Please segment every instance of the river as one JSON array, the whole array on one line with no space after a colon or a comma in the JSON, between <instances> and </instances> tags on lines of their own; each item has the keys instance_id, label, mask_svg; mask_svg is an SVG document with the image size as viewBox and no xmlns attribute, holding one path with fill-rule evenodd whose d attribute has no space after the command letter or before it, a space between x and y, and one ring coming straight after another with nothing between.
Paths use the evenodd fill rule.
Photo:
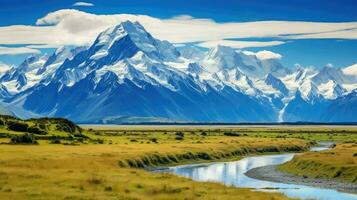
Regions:
<instances>
[{"instance_id":1,"label":"river","mask_svg":"<svg viewBox=\"0 0 357 200\"><path fill-rule=\"evenodd\" d=\"M159 171L171 173L193 179L194 181L215 182L219 182L227 185L244 188L254 188L258 190L281 192L289 197L303 199L332 200L357 200L357 195L342 192L332 189L326 189L296 184L286 184L260 180L251 178L246 176L245 173L251 169L269 165L276 165L284 163L292 159L295 154L291 153L285 153L287 154L254 156L247 157L238 161L228 162L217 162L202 164L185 165L172 167ZM315 151L327 150L326 142L323 146L314 147L310 150Z\"/></svg>"}]
</instances>

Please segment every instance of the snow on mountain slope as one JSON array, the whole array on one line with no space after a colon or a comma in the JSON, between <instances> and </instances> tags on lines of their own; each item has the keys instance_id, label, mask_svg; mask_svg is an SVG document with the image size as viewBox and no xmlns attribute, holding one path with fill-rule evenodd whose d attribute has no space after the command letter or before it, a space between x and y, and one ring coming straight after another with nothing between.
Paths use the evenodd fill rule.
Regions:
<instances>
[{"instance_id":1,"label":"snow on mountain slope","mask_svg":"<svg viewBox=\"0 0 357 200\"><path fill-rule=\"evenodd\" d=\"M275 77L271 74L269 73L266 79L265 78L265 83L268 85L272 86L272 87L280 92L284 95L287 96L289 95L289 91L281 80Z\"/></svg>"},{"instance_id":2,"label":"snow on mountain slope","mask_svg":"<svg viewBox=\"0 0 357 200\"><path fill-rule=\"evenodd\" d=\"M339 84L348 83L352 83L357 82L357 80L355 77L347 75L345 75L341 69L331 66L325 66L325 67L321 69L317 75L312 78L313 82L314 82L317 84L326 83L331 80Z\"/></svg>"},{"instance_id":3,"label":"snow on mountain slope","mask_svg":"<svg viewBox=\"0 0 357 200\"><path fill-rule=\"evenodd\" d=\"M0 63L0 76L1 76L6 72L12 68L10 65L5 64L1 62Z\"/></svg>"},{"instance_id":4,"label":"snow on mountain slope","mask_svg":"<svg viewBox=\"0 0 357 200\"><path fill-rule=\"evenodd\" d=\"M0 79L0 95L11 106L44 116L68 117L79 122L104 119L109 117L128 116L162 118L176 120L233 122L268 121L321 120L330 102L336 101L347 95L357 88L357 82L350 69L346 71L326 66L320 70L309 68L288 69L279 62L281 55L267 51L253 52L236 50L232 48L220 45L205 52L191 45L178 48L168 42L153 38L140 23L127 21L101 32L91 46L87 48L81 47L72 49L60 48L50 56L32 56L25 60L20 66L11 68Z\"/></svg>"},{"instance_id":5,"label":"snow on mountain slope","mask_svg":"<svg viewBox=\"0 0 357 200\"><path fill-rule=\"evenodd\" d=\"M51 56L45 55L41 56L33 55L26 58L24 62L17 67L13 67L5 72L1 77L0 81L11 94L16 94L32 87L41 81L44 81L51 78L51 76L63 62L67 59L71 59L76 54L84 48L80 47L71 49L65 47L61 47L55 52Z\"/></svg>"},{"instance_id":6,"label":"snow on mountain slope","mask_svg":"<svg viewBox=\"0 0 357 200\"><path fill-rule=\"evenodd\" d=\"M181 57L175 47L166 41L161 41L154 38L138 23L124 22L117 26L102 32L89 48L76 54L72 59L67 59L61 64L48 82L40 82L30 90L22 92L9 101L22 106L26 109L44 115L68 117L77 121L82 121L99 117L122 116L160 117L203 121L249 121L255 119L259 121L273 121L276 116L272 112L269 100L264 97L257 98L246 93L257 92L250 79L236 68L222 70L212 73L198 63L192 63L186 58ZM37 103L42 99L47 99L42 104ZM211 87L219 83L222 87Z\"/></svg>"},{"instance_id":7,"label":"snow on mountain slope","mask_svg":"<svg viewBox=\"0 0 357 200\"><path fill-rule=\"evenodd\" d=\"M143 26L137 22L133 23L128 21L122 23L117 26L110 28L100 34L94 44L94 47L97 47L95 54L91 55L91 59L97 60L106 56L110 53L109 51L113 46L116 42L128 36L137 48L146 53L149 57L158 59L166 61L172 61L176 59L180 54L173 45L166 41L160 41L154 38L145 30Z\"/></svg>"},{"instance_id":8,"label":"snow on mountain slope","mask_svg":"<svg viewBox=\"0 0 357 200\"><path fill-rule=\"evenodd\" d=\"M13 93L17 93L26 89L32 86L33 86L36 81L40 80L40 77L37 76L37 71L46 61L48 57L47 55L42 56L40 57L36 55L35 55L28 57L19 67L13 67L4 74L0 79L0 80L5 87L6 87L9 92Z\"/></svg>"},{"instance_id":9,"label":"snow on mountain slope","mask_svg":"<svg viewBox=\"0 0 357 200\"><path fill-rule=\"evenodd\" d=\"M352 76L351 80L352 79L354 79L355 80L351 83L343 83L342 86L348 93L352 92L353 90L357 88L357 64L354 64L354 65L347 67L343 69L342 70L344 74L351 77Z\"/></svg>"},{"instance_id":10,"label":"snow on mountain slope","mask_svg":"<svg viewBox=\"0 0 357 200\"><path fill-rule=\"evenodd\" d=\"M10 95L10 94L7 89L4 85L0 84L0 98L3 99L11 96Z\"/></svg>"},{"instance_id":11,"label":"snow on mountain slope","mask_svg":"<svg viewBox=\"0 0 357 200\"><path fill-rule=\"evenodd\" d=\"M181 56L185 58L195 62L200 62L198 61L202 60L205 55L205 53L202 49L198 48L199 47L184 45L186 46L180 47L178 49L179 53L180 51Z\"/></svg>"},{"instance_id":12,"label":"snow on mountain slope","mask_svg":"<svg viewBox=\"0 0 357 200\"><path fill-rule=\"evenodd\" d=\"M357 63L355 64L345 68L342 70L345 75L350 75L357 76Z\"/></svg>"},{"instance_id":13,"label":"snow on mountain slope","mask_svg":"<svg viewBox=\"0 0 357 200\"><path fill-rule=\"evenodd\" d=\"M251 78L257 79L261 79L270 73L276 76L281 77L285 76L291 72L286 68L282 66L277 58L270 58L258 57L255 53L247 51L237 51L233 48L219 45L218 46L209 50L205 57L201 60L201 65L205 66L206 70L213 73L223 69L230 69L237 68L246 75Z\"/></svg>"}]
</instances>

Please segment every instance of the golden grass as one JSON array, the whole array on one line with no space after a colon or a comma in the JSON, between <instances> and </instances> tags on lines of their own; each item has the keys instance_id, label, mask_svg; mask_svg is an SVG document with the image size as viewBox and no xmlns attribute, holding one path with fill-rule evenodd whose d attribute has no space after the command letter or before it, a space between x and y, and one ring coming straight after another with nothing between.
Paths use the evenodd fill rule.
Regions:
<instances>
[{"instance_id":1,"label":"golden grass","mask_svg":"<svg viewBox=\"0 0 357 200\"><path fill-rule=\"evenodd\" d=\"M317 178L333 179L341 181L352 182L357 182L357 143L346 143L337 145L334 149L326 151L318 152L309 152L295 156L292 160L280 166L280 169L287 172L302 176Z\"/></svg>"},{"instance_id":2,"label":"golden grass","mask_svg":"<svg viewBox=\"0 0 357 200\"><path fill-rule=\"evenodd\" d=\"M253 137L282 138L294 138L310 140L322 141L324 140L341 142L342 141L351 141L357 142L357 126L292 126L288 125L276 126L227 126L229 125L221 126L151 126L147 125L139 126L110 126L112 125L102 126L91 125L89 126L81 126L87 129L91 129L95 132L98 131L107 135L113 134L114 135L135 135L135 133L141 135L145 134L148 135L158 133L175 133L179 131L189 134L199 134L204 132L211 136L219 136L226 132L234 132Z\"/></svg>"},{"instance_id":3,"label":"golden grass","mask_svg":"<svg viewBox=\"0 0 357 200\"><path fill-rule=\"evenodd\" d=\"M178 156L189 152L193 154L204 152L210 155L219 155L244 149L244 153L254 153L267 151L272 149L277 150L294 150L297 146L301 149L307 147L307 142L295 139L259 138L217 136L201 138L201 143L193 142L188 139L182 141L168 140L163 139L170 136L158 136L159 143L149 143L130 142L127 137L116 136L119 138L111 144L101 144L82 144L78 146L48 144L48 141L40 141L40 145L0 145L0 199L106 199L254 199L288 199L281 194L257 192L246 189L229 187L214 183L199 183L172 175L151 173L141 169L121 167L117 166L119 161L137 160L154 155L173 155ZM199 157L195 161L206 161Z\"/></svg>"}]
</instances>

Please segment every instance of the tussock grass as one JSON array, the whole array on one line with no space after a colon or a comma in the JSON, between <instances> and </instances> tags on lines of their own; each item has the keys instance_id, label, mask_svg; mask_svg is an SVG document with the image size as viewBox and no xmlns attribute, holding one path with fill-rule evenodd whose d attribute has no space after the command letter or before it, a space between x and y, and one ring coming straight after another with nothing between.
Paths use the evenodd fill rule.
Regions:
<instances>
[{"instance_id":1,"label":"tussock grass","mask_svg":"<svg viewBox=\"0 0 357 200\"><path fill-rule=\"evenodd\" d=\"M353 155L357 154L357 143L343 143L338 145L333 149L328 151L316 152L309 152L299 155L295 156L292 160L280 166L279 168L284 171L294 174L306 177L332 179L344 182L350 182L357 183L357 157Z\"/></svg>"},{"instance_id":2,"label":"tussock grass","mask_svg":"<svg viewBox=\"0 0 357 200\"><path fill-rule=\"evenodd\" d=\"M356 141L357 128L342 128L320 127L311 129L298 127L252 127L152 127L101 127L102 129L94 127L90 130L82 130L80 136L67 132L45 119L47 126L37 125L41 129L45 127L47 131L46 135L34 134L40 145L7 145L13 135L20 135L25 133L11 130L0 124L0 132L7 136L0 138L0 170L0 199L117 199L165 199L250 199L254 200L263 199L288 199L282 194L259 192L246 189L229 187L215 183L199 183L183 178L168 174L159 174L147 172L142 168L221 160L234 160L246 155L306 150L309 145L315 140ZM27 122L31 128L35 122Z\"/></svg>"},{"instance_id":3,"label":"tussock grass","mask_svg":"<svg viewBox=\"0 0 357 200\"><path fill-rule=\"evenodd\" d=\"M83 144L76 146L57 144L50 144L50 141L39 141L40 145L0 145L0 189L0 199L106 199L160 199L164 200L171 199L256 199L289 199L281 194L258 192L247 189L229 187L216 183L200 183L168 174L158 174L145 171L142 167L178 164L189 162L200 162L224 158L229 159L237 159L241 156L251 153L257 153L300 150L307 147L308 142L294 139L258 138L246 137L208 136L200 139L203 143L192 143L189 137L197 137L186 134L183 140L175 140L175 134L156 134L159 143L147 143L131 142L127 136L111 136L112 144L108 144L108 138L100 136L105 140L104 144ZM146 138L141 135L135 135L141 140Z\"/></svg>"},{"instance_id":4,"label":"tussock grass","mask_svg":"<svg viewBox=\"0 0 357 200\"><path fill-rule=\"evenodd\" d=\"M346 141L357 142L357 126L250 126L252 127L246 126L118 126L94 126L85 126L85 128L92 130L91 133L95 133L99 135L109 136L148 135L159 133L166 135L174 135L178 133L184 133L185 137L193 135L200 136L220 136L224 135L229 136L247 136L263 138L291 138L311 140L322 141L338 141L336 142Z\"/></svg>"}]
</instances>

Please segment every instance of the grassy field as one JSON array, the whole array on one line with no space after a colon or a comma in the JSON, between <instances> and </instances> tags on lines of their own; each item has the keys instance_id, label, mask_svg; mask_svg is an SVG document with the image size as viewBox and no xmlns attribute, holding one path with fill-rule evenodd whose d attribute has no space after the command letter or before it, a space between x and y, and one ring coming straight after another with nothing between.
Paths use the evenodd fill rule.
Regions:
<instances>
[{"instance_id":1,"label":"grassy field","mask_svg":"<svg viewBox=\"0 0 357 200\"><path fill-rule=\"evenodd\" d=\"M304 147L305 143L301 141L276 139L261 139L257 141L247 138L242 138L239 143L229 145L223 144L230 140L224 138L220 139L211 139L202 145L189 142L158 144L154 143L146 144L129 143L125 144L85 144L74 146L57 144L49 144L44 141L40 141L40 145L0 145L1 156L0 161L0 196L4 199L287 199L280 194L254 192L247 189L240 189L225 187L219 184L209 183L196 183L187 179L165 174L154 174L137 168L119 167L118 161L134 160L157 155L173 155L177 156L189 152L205 152L209 154L228 152L242 148L253 150L257 148L268 148L280 146L286 142L295 147L299 146Z\"/></svg>"},{"instance_id":2,"label":"grassy field","mask_svg":"<svg viewBox=\"0 0 357 200\"><path fill-rule=\"evenodd\" d=\"M16 121L28 125L26 130L16 131L6 121L0 125L0 199L288 199L282 194L258 192L247 189L229 187L214 183L200 183L168 174L159 174L148 172L141 168L199 162L207 162L219 160L236 160L246 155L255 154L276 153L290 151L305 151L315 140L356 141L356 129L348 127L290 127L185 127L86 127L82 129L62 120L57 120L41 119L43 120ZM22 138L26 134L30 134L32 138L30 144ZM29 127L37 127L40 131L31 128L29 133Z\"/></svg>"},{"instance_id":3,"label":"grassy field","mask_svg":"<svg viewBox=\"0 0 357 200\"><path fill-rule=\"evenodd\" d=\"M97 126L93 125L91 126L83 126L87 129L91 129L90 133L96 133L96 130L100 130L100 134L103 135L123 136L134 137L136 134L156 137L155 136L156 133L165 133L169 136L178 132L183 132L187 135L197 135L218 136L229 135L229 133L237 134L240 136L247 136L257 138L292 138L313 141L324 141L347 142L345 141L353 142L357 142L357 126L251 126L253 127L247 126Z\"/></svg>"},{"instance_id":4,"label":"grassy field","mask_svg":"<svg viewBox=\"0 0 357 200\"><path fill-rule=\"evenodd\" d=\"M344 182L352 182L357 183L357 143L342 143L337 145L334 149L328 151L318 152L308 152L294 157L294 159L280 166L279 168L284 171L294 174L302 176L317 178L333 179Z\"/></svg>"}]
</instances>

